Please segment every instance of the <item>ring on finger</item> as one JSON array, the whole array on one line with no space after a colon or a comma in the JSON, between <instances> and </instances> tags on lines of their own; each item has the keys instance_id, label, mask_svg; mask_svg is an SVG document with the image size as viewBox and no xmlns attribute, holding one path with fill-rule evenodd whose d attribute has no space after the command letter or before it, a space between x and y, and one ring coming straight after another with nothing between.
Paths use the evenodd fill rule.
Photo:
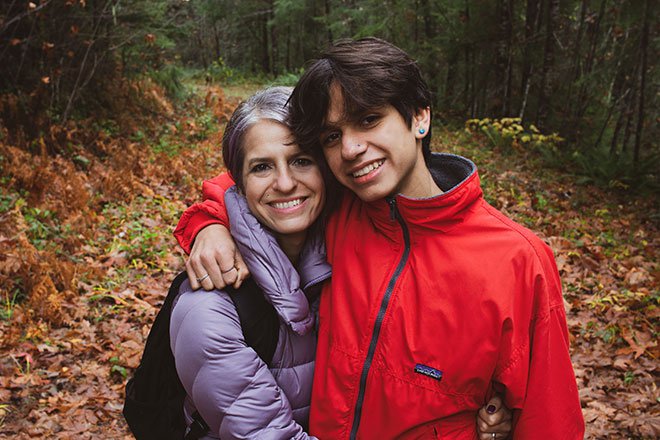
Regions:
<instances>
[{"instance_id":1,"label":"ring on finger","mask_svg":"<svg viewBox=\"0 0 660 440\"><path fill-rule=\"evenodd\" d=\"M492 438L495 439L496 439L497 435L496 433L491 433Z\"/></svg>"},{"instance_id":2,"label":"ring on finger","mask_svg":"<svg viewBox=\"0 0 660 440\"><path fill-rule=\"evenodd\" d=\"M200 283L201 283L208 278L209 278L209 274L208 273L203 276L199 278L197 278L197 282Z\"/></svg>"},{"instance_id":3,"label":"ring on finger","mask_svg":"<svg viewBox=\"0 0 660 440\"><path fill-rule=\"evenodd\" d=\"M231 272L231 271L236 269L236 267L231 267L230 269L222 271L221 269L221 274L225 274Z\"/></svg>"}]
</instances>

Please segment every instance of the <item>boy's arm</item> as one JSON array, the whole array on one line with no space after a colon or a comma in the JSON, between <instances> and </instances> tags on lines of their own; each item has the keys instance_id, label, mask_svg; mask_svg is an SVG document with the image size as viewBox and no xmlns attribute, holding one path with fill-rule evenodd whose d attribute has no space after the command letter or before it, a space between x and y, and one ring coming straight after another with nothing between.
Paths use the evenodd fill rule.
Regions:
<instances>
[{"instance_id":1,"label":"boy's arm","mask_svg":"<svg viewBox=\"0 0 660 440\"><path fill-rule=\"evenodd\" d=\"M224 203L224 192L235 184L228 173L223 173L211 179L203 182L202 188L203 202L194 204L185 210L180 219L174 231L174 235L179 244L186 253L190 254L195 239L197 235L202 229L211 224L219 224L229 228L229 223Z\"/></svg>"},{"instance_id":2,"label":"boy's arm","mask_svg":"<svg viewBox=\"0 0 660 440\"><path fill-rule=\"evenodd\" d=\"M175 237L180 245L190 256L186 262L186 268L192 288L196 290L202 287L206 290L221 289L228 285L238 288L249 272L228 230L229 224L224 202L224 192L235 184L228 173L223 173L218 176L203 183L203 193L204 201L188 208L183 214L174 232Z\"/></svg>"}]
</instances>

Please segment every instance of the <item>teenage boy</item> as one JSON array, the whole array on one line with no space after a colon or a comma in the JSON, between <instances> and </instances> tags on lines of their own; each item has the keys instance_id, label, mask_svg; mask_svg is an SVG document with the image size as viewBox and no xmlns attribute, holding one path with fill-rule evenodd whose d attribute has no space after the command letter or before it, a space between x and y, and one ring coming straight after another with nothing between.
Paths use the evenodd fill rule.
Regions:
<instances>
[{"instance_id":1,"label":"teenage boy","mask_svg":"<svg viewBox=\"0 0 660 440\"><path fill-rule=\"evenodd\" d=\"M484 202L475 164L456 155L430 154L431 98L416 63L400 49L377 38L338 42L316 60L302 76L291 97L292 127L302 148L321 148L329 167L339 183L347 188L326 225L326 247L334 276L321 297L320 324L309 432L322 439L411 439L426 438L475 439L475 414L494 391L503 394L505 404L514 410L513 438L582 439L584 424L568 348L568 335L560 282L551 250L530 231L512 221ZM197 207L183 218L175 233L184 246L221 211ZM188 265L192 277L203 276L211 264L197 260ZM216 266L227 268L235 262L217 259ZM215 193L211 182L205 194Z\"/></svg>"}]
</instances>

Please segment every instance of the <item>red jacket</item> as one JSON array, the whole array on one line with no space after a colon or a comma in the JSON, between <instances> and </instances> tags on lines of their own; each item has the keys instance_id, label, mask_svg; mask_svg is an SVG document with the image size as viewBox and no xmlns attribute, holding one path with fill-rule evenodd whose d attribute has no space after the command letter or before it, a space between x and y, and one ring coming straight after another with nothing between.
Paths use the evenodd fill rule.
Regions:
<instances>
[{"instance_id":1,"label":"red jacket","mask_svg":"<svg viewBox=\"0 0 660 440\"><path fill-rule=\"evenodd\" d=\"M309 432L322 439L435 439L476 439L475 414L495 389L503 393L507 406L514 409L514 439L583 439L584 425L568 348L568 336L560 282L551 250L532 233L504 216L483 200L478 176L472 163L455 155L434 155L434 176L446 193L430 199L414 200L402 196L366 204L347 191L338 209L329 220L326 236L328 259L333 267L332 281L325 287L320 306L320 328Z\"/></svg>"}]
</instances>

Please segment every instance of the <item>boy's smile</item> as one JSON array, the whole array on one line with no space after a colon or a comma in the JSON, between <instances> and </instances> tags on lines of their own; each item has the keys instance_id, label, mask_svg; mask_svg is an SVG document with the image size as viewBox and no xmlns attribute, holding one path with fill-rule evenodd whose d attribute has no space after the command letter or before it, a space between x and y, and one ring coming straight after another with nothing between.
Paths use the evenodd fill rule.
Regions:
<instances>
[{"instance_id":1,"label":"boy's smile","mask_svg":"<svg viewBox=\"0 0 660 440\"><path fill-rule=\"evenodd\" d=\"M430 109L420 109L413 118L412 127L408 127L404 119L392 105L369 110L361 115L346 115L342 91L336 84L330 88L330 103L320 141L329 167L340 183L347 187L363 200L372 201L400 193L411 198L430 197L441 193L440 189L436 186L424 161L421 144L424 133L419 132L420 127L427 133L430 120Z\"/></svg>"}]
</instances>

